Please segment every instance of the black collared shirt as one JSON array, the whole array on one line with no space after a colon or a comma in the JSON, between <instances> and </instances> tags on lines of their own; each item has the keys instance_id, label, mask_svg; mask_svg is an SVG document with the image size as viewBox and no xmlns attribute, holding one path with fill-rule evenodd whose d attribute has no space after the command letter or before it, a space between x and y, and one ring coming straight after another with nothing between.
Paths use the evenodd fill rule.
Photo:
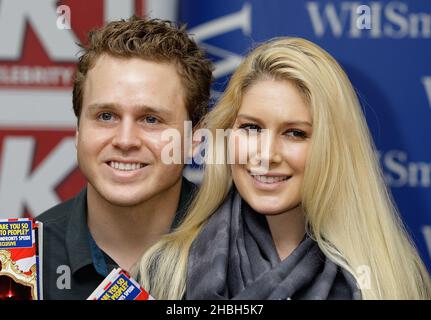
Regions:
<instances>
[{"instance_id":1,"label":"black collared shirt","mask_svg":"<svg viewBox=\"0 0 431 320\"><path fill-rule=\"evenodd\" d=\"M103 280L110 271L118 266L115 261L100 249L90 234L87 223L87 190L85 187L77 196L50 209L38 216L36 220L43 222L43 300L54 299L72 299L85 300ZM179 205L171 229L177 226L183 217L189 204L190 204L197 187L183 177Z\"/></svg>"}]
</instances>

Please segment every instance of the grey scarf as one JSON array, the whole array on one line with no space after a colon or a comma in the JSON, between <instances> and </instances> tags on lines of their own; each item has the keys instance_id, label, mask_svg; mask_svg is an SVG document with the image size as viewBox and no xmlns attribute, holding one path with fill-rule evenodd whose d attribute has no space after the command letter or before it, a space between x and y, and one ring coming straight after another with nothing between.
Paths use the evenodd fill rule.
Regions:
<instances>
[{"instance_id":1,"label":"grey scarf","mask_svg":"<svg viewBox=\"0 0 431 320\"><path fill-rule=\"evenodd\" d=\"M188 263L186 291L185 299L251 299L255 300L274 299L360 299L361 295L354 279L350 274L325 257L315 241L306 236L299 246L285 259L280 261L265 217L255 212L244 202L236 191L232 190L226 200L210 219L193 243L190 251Z\"/></svg>"}]
</instances>

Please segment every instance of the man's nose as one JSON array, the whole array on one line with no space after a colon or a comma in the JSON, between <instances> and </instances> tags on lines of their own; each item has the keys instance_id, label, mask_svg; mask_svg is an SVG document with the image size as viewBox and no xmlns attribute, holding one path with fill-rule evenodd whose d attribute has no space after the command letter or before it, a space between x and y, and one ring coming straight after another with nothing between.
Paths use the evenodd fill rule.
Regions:
<instances>
[{"instance_id":1,"label":"man's nose","mask_svg":"<svg viewBox=\"0 0 431 320\"><path fill-rule=\"evenodd\" d=\"M115 135L112 141L112 144L123 151L128 151L134 149L138 149L142 146L142 141L140 135L140 130L139 125L135 123L132 119L126 119L128 118L122 120L115 133Z\"/></svg>"}]
</instances>

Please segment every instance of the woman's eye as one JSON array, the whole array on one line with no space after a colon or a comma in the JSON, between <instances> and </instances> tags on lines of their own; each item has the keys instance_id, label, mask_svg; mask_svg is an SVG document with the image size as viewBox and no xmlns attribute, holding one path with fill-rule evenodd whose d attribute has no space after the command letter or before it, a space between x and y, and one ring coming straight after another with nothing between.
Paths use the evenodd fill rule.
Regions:
<instances>
[{"instance_id":1,"label":"woman's eye","mask_svg":"<svg viewBox=\"0 0 431 320\"><path fill-rule=\"evenodd\" d=\"M307 133L301 130L293 129L286 131L286 135L296 139L303 139L307 138Z\"/></svg>"},{"instance_id":2,"label":"woman's eye","mask_svg":"<svg viewBox=\"0 0 431 320\"><path fill-rule=\"evenodd\" d=\"M251 132L252 131L260 133L261 132L261 128L258 125L246 123L247 124L243 124L238 127L241 129L243 129L247 131L247 132Z\"/></svg>"},{"instance_id":3,"label":"woman's eye","mask_svg":"<svg viewBox=\"0 0 431 320\"><path fill-rule=\"evenodd\" d=\"M107 112L102 112L104 113L99 114L98 118L103 121L111 121L113 119L113 115L112 114Z\"/></svg>"},{"instance_id":4,"label":"woman's eye","mask_svg":"<svg viewBox=\"0 0 431 320\"><path fill-rule=\"evenodd\" d=\"M146 123L153 124L157 123L158 121L158 119L156 117L152 116L146 116L144 119Z\"/></svg>"}]
</instances>

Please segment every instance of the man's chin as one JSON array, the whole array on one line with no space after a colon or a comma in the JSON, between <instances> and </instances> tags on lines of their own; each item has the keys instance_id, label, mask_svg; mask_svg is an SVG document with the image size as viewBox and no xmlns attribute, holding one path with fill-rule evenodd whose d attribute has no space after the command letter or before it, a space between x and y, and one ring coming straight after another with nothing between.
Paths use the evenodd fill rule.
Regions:
<instances>
[{"instance_id":1,"label":"man's chin","mask_svg":"<svg viewBox=\"0 0 431 320\"><path fill-rule=\"evenodd\" d=\"M132 198L130 199L120 198L122 199L114 198L107 198L106 201L112 206L124 208L130 208L138 206L144 202L145 202L145 199L136 199Z\"/></svg>"},{"instance_id":2,"label":"man's chin","mask_svg":"<svg viewBox=\"0 0 431 320\"><path fill-rule=\"evenodd\" d=\"M114 206L121 207L134 207L139 205L143 203L149 199L151 197L140 194L134 194L131 192L125 192L123 193L119 193L111 194L113 193L103 195L102 193L102 196L108 203Z\"/></svg>"},{"instance_id":3,"label":"man's chin","mask_svg":"<svg viewBox=\"0 0 431 320\"><path fill-rule=\"evenodd\" d=\"M133 207L145 202L147 198L144 194L140 194L137 190L133 190L133 188L124 188L120 186L113 186L101 188L94 187L94 185L89 184L88 193L93 194L94 199L99 202L104 202L109 205L113 206L122 207Z\"/></svg>"}]
</instances>

